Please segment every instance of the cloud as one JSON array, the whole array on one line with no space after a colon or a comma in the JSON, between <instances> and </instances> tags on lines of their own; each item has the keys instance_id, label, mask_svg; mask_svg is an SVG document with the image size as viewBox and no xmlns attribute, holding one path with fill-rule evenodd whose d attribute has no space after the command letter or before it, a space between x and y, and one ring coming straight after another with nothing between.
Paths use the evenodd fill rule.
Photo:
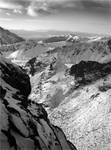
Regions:
<instances>
[{"instance_id":1,"label":"cloud","mask_svg":"<svg viewBox=\"0 0 111 150\"><path fill-rule=\"evenodd\" d=\"M48 14L52 14L56 12L60 13L63 12L74 11L78 10L78 11L80 10L94 13L96 12L105 13L109 13L111 9L111 1L109 0L32 0L29 5L27 11L28 9L28 15L35 16L39 15L37 14L42 14L46 15Z\"/></svg>"},{"instance_id":2,"label":"cloud","mask_svg":"<svg viewBox=\"0 0 111 150\"><path fill-rule=\"evenodd\" d=\"M0 9L12 9L14 13L21 13L21 8L25 12L30 16L35 17L39 15L48 15L52 14L52 15L56 13L56 14L73 12L77 11L81 11L81 9L84 13L86 11L90 13L102 13L109 14L111 10L111 0L0 0Z\"/></svg>"},{"instance_id":3,"label":"cloud","mask_svg":"<svg viewBox=\"0 0 111 150\"><path fill-rule=\"evenodd\" d=\"M15 13L22 14L22 11L19 9L15 9L14 8L13 13L17 14Z\"/></svg>"},{"instance_id":4,"label":"cloud","mask_svg":"<svg viewBox=\"0 0 111 150\"><path fill-rule=\"evenodd\" d=\"M40 12L44 12L42 11L47 12L48 12L48 8L49 10L48 5L45 1L46 0L37 0L33 1L35 0L31 1L30 5L27 7L27 14L34 17L37 16L39 16L37 15L42 13Z\"/></svg>"},{"instance_id":5,"label":"cloud","mask_svg":"<svg viewBox=\"0 0 111 150\"><path fill-rule=\"evenodd\" d=\"M12 15L11 14L7 12L6 15L8 16Z\"/></svg>"},{"instance_id":6,"label":"cloud","mask_svg":"<svg viewBox=\"0 0 111 150\"><path fill-rule=\"evenodd\" d=\"M27 12L28 15L33 17L37 16L37 12L35 11L33 6L31 4L29 7L28 5Z\"/></svg>"},{"instance_id":7,"label":"cloud","mask_svg":"<svg viewBox=\"0 0 111 150\"><path fill-rule=\"evenodd\" d=\"M2 0L0 0L0 9L22 9L23 6L19 4L7 2Z\"/></svg>"}]
</instances>

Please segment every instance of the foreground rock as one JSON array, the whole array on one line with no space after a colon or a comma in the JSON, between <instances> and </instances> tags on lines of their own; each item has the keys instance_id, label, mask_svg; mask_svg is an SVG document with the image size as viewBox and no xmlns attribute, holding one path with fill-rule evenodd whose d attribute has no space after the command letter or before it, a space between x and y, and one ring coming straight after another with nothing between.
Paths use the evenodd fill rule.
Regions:
<instances>
[{"instance_id":1,"label":"foreground rock","mask_svg":"<svg viewBox=\"0 0 111 150\"><path fill-rule=\"evenodd\" d=\"M31 90L30 86L29 77L24 73L22 69L12 64L5 59L1 58L0 59L0 113L0 149L3 150L36 150L75 150L76 148L68 141L67 140L64 134L61 129L56 126L52 125L49 120L48 120L46 111L43 108L41 104L33 103L28 99L28 95L29 95Z\"/></svg>"}]
</instances>

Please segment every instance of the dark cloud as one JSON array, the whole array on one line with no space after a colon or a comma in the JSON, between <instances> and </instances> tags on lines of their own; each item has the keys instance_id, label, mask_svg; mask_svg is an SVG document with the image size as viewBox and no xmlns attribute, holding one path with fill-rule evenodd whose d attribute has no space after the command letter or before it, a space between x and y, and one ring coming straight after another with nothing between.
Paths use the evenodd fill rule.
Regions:
<instances>
[{"instance_id":1,"label":"dark cloud","mask_svg":"<svg viewBox=\"0 0 111 150\"><path fill-rule=\"evenodd\" d=\"M91 13L89 12L93 13L98 12L96 13L110 14L111 10L111 1L107 1L107 0L106 1L100 0L96 1L98 0L94 1L96 0L68 0L70 1L66 1L62 4L54 3L56 4L51 4L50 3L49 8L52 9L62 12L63 10L64 12L67 11L65 12L72 11L85 11Z\"/></svg>"},{"instance_id":2,"label":"dark cloud","mask_svg":"<svg viewBox=\"0 0 111 150\"><path fill-rule=\"evenodd\" d=\"M58 1L53 1L55 0L48 2L48 0L47 1L47 5L44 7L41 6L45 4L43 3L45 2L41 3L40 7L38 6L38 2L35 2L34 5L34 9L36 12L36 13L44 15L53 14L57 14L57 15L61 13L68 13L79 12L84 13L84 12L88 13L97 14L103 15L110 16L111 12L111 1L109 0L103 1L105 0L66 0L61 2L61 3Z\"/></svg>"},{"instance_id":3,"label":"dark cloud","mask_svg":"<svg viewBox=\"0 0 111 150\"><path fill-rule=\"evenodd\" d=\"M99 1L95 0L97 1L92 0L90 1L86 0L82 0L81 3L84 9L90 11L88 12L93 11L91 12L95 11L94 12L96 11L97 12L110 13L111 9L111 1L109 1L105 0L107 1L101 0L102 1L98 0Z\"/></svg>"}]
</instances>

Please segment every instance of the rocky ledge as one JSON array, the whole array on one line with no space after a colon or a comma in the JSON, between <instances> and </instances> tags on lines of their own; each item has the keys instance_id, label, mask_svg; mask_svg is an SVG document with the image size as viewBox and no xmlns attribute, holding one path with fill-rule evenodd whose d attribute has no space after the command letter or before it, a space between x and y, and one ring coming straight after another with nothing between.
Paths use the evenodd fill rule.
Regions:
<instances>
[{"instance_id":1,"label":"rocky ledge","mask_svg":"<svg viewBox=\"0 0 111 150\"><path fill-rule=\"evenodd\" d=\"M51 124L47 116L47 114L41 104L38 104L28 99L28 95L30 94L31 89L29 77L24 72L21 68L13 64L7 60L1 57L0 60L0 149L3 150L76 150L75 146L67 140L62 130L58 127Z\"/></svg>"}]
</instances>

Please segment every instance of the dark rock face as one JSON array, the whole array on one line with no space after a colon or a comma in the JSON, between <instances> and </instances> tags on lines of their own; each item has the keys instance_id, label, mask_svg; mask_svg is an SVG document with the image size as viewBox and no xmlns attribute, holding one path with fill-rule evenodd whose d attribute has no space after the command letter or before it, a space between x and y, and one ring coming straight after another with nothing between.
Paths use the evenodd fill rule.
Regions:
<instances>
[{"instance_id":1,"label":"dark rock face","mask_svg":"<svg viewBox=\"0 0 111 150\"><path fill-rule=\"evenodd\" d=\"M45 64L44 65L41 61L37 61L37 59L38 58L34 57L28 61L25 66L25 68L27 68L29 74L31 74L32 76L36 73L35 72L41 71L41 70Z\"/></svg>"},{"instance_id":2,"label":"dark rock face","mask_svg":"<svg viewBox=\"0 0 111 150\"><path fill-rule=\"evenodd\" d=\"M20 92L22 94L26 97L30 94L31 90L30 81L28 75L26 75L24 71L19 67L13 67L15 66L10 63L8 63L6 62L5 64L1 62L0 63L0 68L2 72L2 79L4 79L6 83L7 83L13 87L14 88L18 89Z\"/></svg>"},{"instance_id":3,"label":"dark rock face","mask_svg":"<svg viewBox=\"0 0 111 150\"><path fill-rule=\"evenodd\" d=\"M24 39L9 31L4 29L1 27L0 28L0 45L6 45L4 44L8 45L6 44L11 44L19 42L24 41Z\"/></svg>"},{"instance_id":4,"label":"dark rock face","mask_svg":"<svg viewBox=\"0 0 111 150\"><path fill-rule=\"evenodd\" d=\"M51 124L47 116L47 114L41 104L38 104L34 102L31 102L31 100L28 100L28 94L29 96L31 90L29 78L23 71L23 70L15 65L12 64L5 59L4 58L0 58L0 113L0 149L5 150L37 150L76 150L76 148L68 141L67 140L64 134L61 129Z\"/></svg>"},{"instance_id":5,"label":"dark rock face","mask_svg":"<svg viewBox=\"0 0 111 150\"><path fill-rule=\"evenodd\" d=\"M52 57L49 58L49 56L47 56L42 58L36 57L34 57L27 62L24 68L25 68L25 69L29 74L33 76L33 74L34 76L36 72L37 73L41 72L46 69L47 66L50 66L50 70L53 70L53 65L55 64L56 60L56 58L54 57L50 58Z\"/></svg>"},{"instance_id":6,"label":"dark rock face","mask_svg":"<svg viewBox=\"0 0 111 150\"><path fill-rule=\"evenodd\" d=\"M111 62L102 64L97 62L91 61L81 61L80 63L72 66L70 70L70 75L76 76L75 77L75 78L78 83L87 84L97 80L106 76L111 73Z\"/></svg>"}]
</instances>

